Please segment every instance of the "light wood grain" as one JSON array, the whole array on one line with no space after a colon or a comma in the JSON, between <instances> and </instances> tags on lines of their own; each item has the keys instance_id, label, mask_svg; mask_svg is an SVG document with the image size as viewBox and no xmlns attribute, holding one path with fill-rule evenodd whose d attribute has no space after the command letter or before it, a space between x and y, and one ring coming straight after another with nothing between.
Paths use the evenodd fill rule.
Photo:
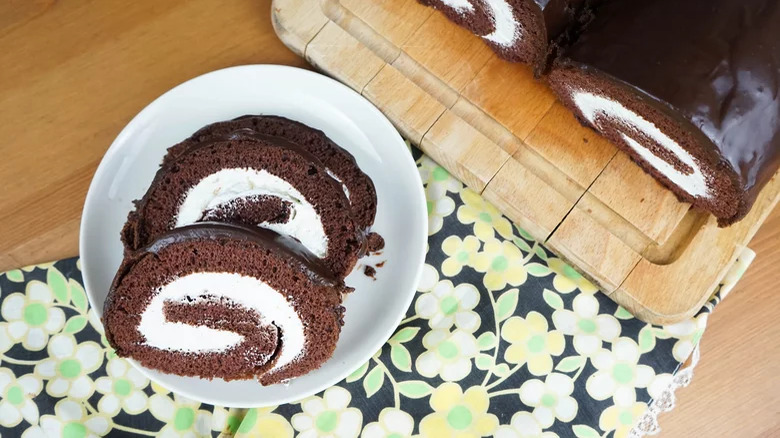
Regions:
<instances>
[{"instance_id":1,"label":"light wood grain","mask_svg":"<svg viewBox=\"0 0 780 438\"><path fill-rule=\"evenodd\" d=\"M273 63L303 66L307 63L283 46L272 30L269 3L255 0L237 0L225 3L204 0L163 2L140 0L134 2L70 0L14 16L13 6L29 7L28 2L0 2L0 127L0 154L0 270L76 255L80 213L88 183L103 153L123 126L146 104L173 86L206 71L247 63ZM715 310L703 339L703 357L691 387L681 391L676 411L661 416L662 437L772 437L780 434L780 348L780 324L776 323L780 300L777 289L780 260L780 209L776 209L750 244L759 256L730 296Z\"/></svg>"},{"instance_id":2,"label":"light wood grain","mask_svg":"<svg viewBox=\"0 0 780 438\"><path fill-rule=\"evenodd\" d=\"M529 66L507 63L477 47L477 40L437 15L415 18L418 26L411 37L397 33L398 26L410 31L408 21L393 27L390 23L408 15L418 7L384 0L352 1L321 0L319 12L354 38L345 46L343 32L320 32L316 49L323 56L332 48L325 71L338 77L349 77L368 48L386 63L365 87L353 85L387 114L399 130L457 176L539 240L547 243L585 275L595 280L613 299L650 323L665 324L681 320L697 312L761 222L780 198L780 186L768 185L750 217L728 230L718 229L712 219L682 203L603 139L583 127L555 99L543 81L536 80ZM289 28L279 34L284 42L296 47L304 38L287 38ZM304 0L277 0L278 4L302 5ZM510 159L494 159L498 150L512 155ZM693 274L696 278L688 283L682 279ZM298 17L284 19L294 24ZM301 34L306 35L310 28L304 27ZM364 46L355 48L356 40Z\"/></svg>"}]
</instances>

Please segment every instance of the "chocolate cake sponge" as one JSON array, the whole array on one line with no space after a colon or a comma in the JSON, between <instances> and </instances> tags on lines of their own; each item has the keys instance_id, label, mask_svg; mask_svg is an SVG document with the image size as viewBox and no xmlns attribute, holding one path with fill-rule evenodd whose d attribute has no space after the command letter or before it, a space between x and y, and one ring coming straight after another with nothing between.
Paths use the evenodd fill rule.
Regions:
<instances>
[{"instance_id":1,"label":"chocolate cake sponge","mask_svg":"<svg viewBox=\"0 0 780 438\"><path fill-rule=\"evenodd\" d=\"M336 277L343 278L351 271L364 248L363 230L355 222L349 202L340 184L331 177L320 161L301 147L278 137L267 136L251 132L235 132L225 137L216 137L176 149L175 156L166 159L147 192L130 214L121 235L127 251L131 252L150 244L162 234L176 227L197 222L213 220L269 228L297 239L326 264Z\"/></svg>"},{"instance_id":2,"label":"chocolate cake sponge","mask_svg":"<svg viewBox=\"0 0 780 438\"><path fill-rule=\"evenodd\" d=\"M325 266L297 242L267 230L214 223L205 223L178 228L163 235L155 242L126 257L115 278L105 304L103 320L108 341L120 356L133 358L145 366L169 373L207 378L240 379L257 378L264 384L271 384L302 375L318 367L333 354L343 322L342 294L352 291L331 275Z\"/></svg>"},{"instance_id":3,"label":"chocolate cake sponge","mask_svg":"<svg viewBox=\"0 0 780 438\"><path fill-rule=\"evenodd\" d=\"M729 0L643 0L631 1L609 0L595 9L595 17L572 45L564 50L550 72L549 83L562 102L575 113L580 121L601 133L630 155L644 169L677 194L679 198L714 214L722 225L731 224L747 214L760 190L776 172L780 162L780 2L776 0L733 1Z\"/></svg>"},{"instance_id":4,"label":"chocolate cake sponge","mask_svg":"<svg viewBox=\"0 0 780 438\"><path fill-rule=\"evenodd\" d=\"M318 159L346 189L358 227L366 229L373 224L377 207L376 192L372 181L358 166L353 156L335 143L321 131L299 122L278 116L264 115L245 115L232 120L219 122L208 125L195 132L191 137L170 148L164 160L173 160L183 153L194 144L226 136L235 131L248 130L255 133L279 137L298 145Z\"/></svg>"},{"instance_id":5,"label":"chocolate cake sponge","mask_svg":"<svg viewBox=\"0 0 780 438\"><path fill-rule=\"evenodd\" d=\"M573 31L590 18L588 5L596 0L431 0L418 0L423 4L433 7L441 11L451 20L479 36L501 57L509 61L526 63L534 66L538 75L546 69L549 57L559 45L567 45Z\"/></svg>"}]
</instances>

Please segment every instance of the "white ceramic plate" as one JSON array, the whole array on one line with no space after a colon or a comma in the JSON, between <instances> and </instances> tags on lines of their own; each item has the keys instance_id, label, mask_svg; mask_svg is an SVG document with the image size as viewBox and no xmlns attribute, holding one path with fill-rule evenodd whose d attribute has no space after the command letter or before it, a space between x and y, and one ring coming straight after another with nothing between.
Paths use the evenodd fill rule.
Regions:
<instances>
[{"instance_id":1,"label":"white ceramic plate","mask_svg":"<svg viewBox=\"0 0 780 438\"><path fill-rule=\"evenodd\" d=\"M416 166L404 142L385 116L361 96L342 84L319 74L290 67L267 65L251 65L230 68L209 73L186 82L167 92L145 108L123 129L104 156L89 188L81 221L80 250L84 283L91 305L100 315L111 282L122 258L120 232L134 201L145 193L168 147L184 139L206 124L248 114L282 115L322 130L334 141L354 155L361 169L369 175L376 186L378 205L376 221L372 229L385 237L386 246L381 255L361 260L367 263L386 261L373 281L357 269L345 281L357 290L345 299L346 314L344 327L332 358L319 369L283 385L263 386L253 381L228 382L175 376L136 366L151 379L179 394L210 404L238 407L257 407L295 401L318 392L340 381L368 360L391 336L411 303L424 262L427 224L424 193Z\"/></svg>"}]
</instances>

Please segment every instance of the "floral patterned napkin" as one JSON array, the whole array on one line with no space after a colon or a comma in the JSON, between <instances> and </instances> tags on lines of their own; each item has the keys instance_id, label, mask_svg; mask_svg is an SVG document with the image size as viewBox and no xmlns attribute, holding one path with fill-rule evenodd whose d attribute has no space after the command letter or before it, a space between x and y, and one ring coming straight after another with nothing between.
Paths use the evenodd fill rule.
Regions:
<instances>
[{"instance_id":1,"label":"floral patterned napkin","mask_svg":"<svg viewBox=\"0 0 780 438\"><path fill-rule=\"evenodd\" d=\"M748 249L699 315L676 325L656 326L643 323L598 291L596 287L502 216L500 212L429 159L415 152L425 187L429 217L428 253L419 292L397 332L379 352L341 383L298 403L248 410L208 406L171 393L146 379L108 346L96 313L90 309L81 282L80 264L76 258L10 271L0 277L0 435L25 437L163 436L168 437L222 436L303 437L405 437L415 435L430 437L625 437L654 398L667 388L676 370L687 359L703 334L709 313L737 281L753 258Z\"/></svg>"}]
</instances>

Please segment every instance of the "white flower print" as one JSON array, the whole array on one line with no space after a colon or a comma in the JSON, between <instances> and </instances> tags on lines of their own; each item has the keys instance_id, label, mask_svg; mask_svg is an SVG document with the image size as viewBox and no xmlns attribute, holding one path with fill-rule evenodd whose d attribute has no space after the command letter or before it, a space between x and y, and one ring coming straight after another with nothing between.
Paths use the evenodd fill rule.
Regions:
<instances>
[{"instance_id":1,"label":"white flower print","mask_svg":"<svg viewBox=\"0 0 780 438\"><path fill-rule=\"evenodd\" d=\"M675 359L679 362L685 362L691 354L698 343L703 333L706 326L708 313L704 313L693 319L686 320L676 324L663 326L663 330L672 337L678 339L673 347L672 353Z\"/></svg>"},{"instance_id":2,"label":"white flower print","mask_svg":"<svg viewBox=\"0 0 780 438\"><path fill-rule=\"evenodd\" d=\"M359 409L348 407L351 400L351 395L346 389L335 386L326 390L321 397L315 396L307 398L301 402L301 408L303 412L294 415L291 419L291 424L299 433L298 438L313 438L317 437L330 438L356 438L360 432L362 423L362 414Z\"/></svg>"},{"instance_id":3,"label":"white flower print","mask_svg":"<svg viewBox=\"0 0 780 438\"><path fill-rule=\"evenodd\" d=\"M451 215L455 209L455 201L446 195L447 191L443 185L430 185L425 189L427 210L428 214L428 235L432 235L440 231L443 225L444 217Z\"/></svg>"},{"instance_id":4,"label":"white flower print","mask_svg":"<svg viewBox=\"0 0 780 438\"><path fill-rule=\"evenodd\" d=\"M17 378L11 369L4 368L0 368L0 426L9 428L18 425L23 419L33 425L38 423L39 413L38 408L32 399L38 395L42 388L42 382L31 374L28 374Z\"/></svg>"},{"instance_id":5,"label":"white flower print","mask_svg":"<svg viewBox=\"0 0 780 438\"><path fill-rule=\"evenodd\" d=\"M69 438L73 437L94 438L105 436L111 429L111 422L107 417L101 414L88 414L83 404L64 398L55 405L55 415L42 415L39 424L29 428L22 434L22 438Z\"/></svg>"},{"instance_id":6,"label":"white flower print","mask_svg":"<svg viewBox=\"0 0 780 438\"><path fill-rule=\"evenodd\" d=\"M545 380L531 379L523 383L519 391L519 395L523 403L534 408L533 415L542 427L546 428L552 426L556 418L563 422L571 422L577 414L578 408L578 403L571 395L574 389L574 381L564 374L552 373L546 376Z\"/></svg>"},{"instance_id":7,"label":"white flower print","mask_svg":"<svg viewBox=\"0 0 780 438\"><path fill-rule=\"evenodd\" d=\"M595 295L581 294L574 298L572 306L573 310L561 309L555 311L552 317L555 327L566 335L573 336L573 345L578 354L590 357L600 351L603 345L603 341L612 342L620 336L621 326L617 319L613 316L608 314L599 315L599 303Z\"/></svg>"},{"instance_id":8,"label":"white flower print","mask_svg":"<svg viewBox=\"0 0 780 438\"><path fill-rule=\"evenodd\" d=\"M472 368L472 360L477 354L479 350L476 339L471 333L461 330L456 330L451 333L447 330L432 330L423 337L423 345L427 350L416 359L416 369L423 376L430 378L438 375L445 381L459 381L468 375Z\"/></svg>"},{"instance_id":9,"label":"white flower print","mask_svg":"<svg viewBox=\"0 0 780 438\"><path fill-rule=\"evenodd\" d=\"M378 421L369 424L364 427L361 437L366 438L402 438L411 437L415 423L413 417L407 413L398 409L390 408L385 408L379 413Z\"/></svg>"},{"instance_id":10,"label":"white flower print","mask_svg":"<svg viewBox=\"0 0 780 438\"><path fill-rule=\"evenodd\" d=\"M83 342L77 345L75 338L71 335L63 334L57 334L51 338L47 349L50 357L35 366L35 374L49 380L46 386L47 393L54 397L62 397L67 396L72 399L81 400L89 398L94 392L94 382L88 375L98 369L103 362L103 349L96 343L92 341Z\"/></svg>"},{"instance_id":11,"label":"white flower print","mask_svg":"<svg viewBox=\"0 0 780 438\"><path fill-rule=\"evenodd\" d=\"M640 353L637 343L629 338L621 338L612 344L612 350L603 349L592 357L591 362L598 371L590 376L586 383L587 392L596 400L604 400L612 396L616 404L626 405L635 401L636 397L636 388L645 388L653 379L655 372L650 366L638 364Z\"/></svg>"},{"instance_id":12,"label":"white flower print","mask_svg":"<svg viewBox=\"0 0 780 438\"><path fill-rule=\"evenodd\" d=\"M462 190L463 184L458 180L450 175L448 171L427 156L423 156L418 162L419 164L418 170L424 185L428 186L433 185L440 185L446 190L450 192L456 193Z\"/></svg>"},{"instance_id":13,"label":"white flower print","mask_svg":"<svg viewBox=\"0 0 780 438\"><path fill-rule=\"evenodd\" d=\"M439 281L431 291L422 295L416 300L415 307L417 315L428 320L429 326L433 329L450 329L454 323L458 329L473 332L478 329L481 323L480 316L473 310L479 302L480 296L479 292L473 285L466 283L456 286L449 280Z\"/></svg>"},{"instance_id":14,"label":"white flower print","mask_svg":"<svg viewBox=\"0 0 780 438\"><path fill-rule=\"evenodd\" d=\"M104 395L98 403L98 410L113 417L122 409L129 414L133 415L138 414L146 410L148 398L143 391L150 381L124 359L117 357L109 360L106 367L107 376L98 378L96 382L97 391Z\"/></svg>"},{"instance_id":15,"label":"white flower print","mask_svg":"<svg viewBox=\"0 0 780 438\"><path fill-rule=\"evenodd\" d=\"M51 288L46 284L36 280L27 284L25 294L19 293L12 293L3 300L0 310L2 316L8 323L8 333L12 341L17 342L21 341L25 349L32 351L42 350L47 344L50 335L61 330L65 322L65 315L63 310L53 305L54 300Z\"/></svg>"},{"instance_id":16,"label":"white flower print","mask_svg":"<svg viewBox=\"0 0 780 438\"><path fill-rule=\"evenodd\" d=\"M157 393L149 397L149 410L154 417L163 422L165 426L159 431L158 437L165 438L186 438L205 436L211 436L212 424L212 413L200 408L200 403L175 394L173 400L169 396Z\"/></svg>"},{"instance_id":17,"label":"white flower print","mask_svg":"<svg viewBox=\"0 0 780 438\"><path fill-rule=\"evenodd\" d=\"M539 422L531 413L525 412L517 412L512 418L509 425L503 425L498 428L494 436L496 438L558 438L557 434L553 432L545 432Z\"/></svg>"}]
</instances>

